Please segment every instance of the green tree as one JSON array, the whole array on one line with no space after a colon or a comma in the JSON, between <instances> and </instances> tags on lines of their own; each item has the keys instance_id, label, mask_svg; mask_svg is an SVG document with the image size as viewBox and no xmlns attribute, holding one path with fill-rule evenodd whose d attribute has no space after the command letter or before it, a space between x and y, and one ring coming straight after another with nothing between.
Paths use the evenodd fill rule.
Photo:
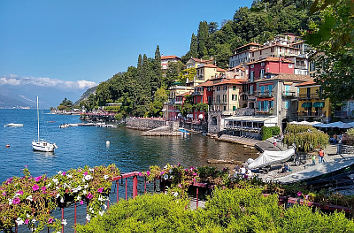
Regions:
<instances>
[{"instance_id":1,"label":"green tree","mask_svg":"<svg viewBox=\"0 0 354 233\"><path fill-rule=\"evenodd\" d=\"M353 71L354 67L353 50L353 37L354 29L353 4L351 0L325 1L320 1L316 0L311 8L314 15L319 17L319 20L310 20L309 29L305 36L306 41L317 51L313 58L316 65L316 69L315 78L322 86L326 97L330 98L332 102L337 103L354 98L354 75Z\"/></svg>"},{"instance_id":2,"label":"green tree","mask_svg":"<svg viewBox=\"0 0 354 233\"><path fill-rule=\"evenodd\" d=\"M191 39L190 46L190 56L193 57L198 57L198 39L193 32Z\"/></svg>"},{"instance_id":3,"label":"green tree","mask_svg":"<svg viewBox=\"0 0 354 233\"><path fill-rule=\"evenodd\" d=\"M198 57L200 58L204 58L209 55L208 54L207 48L206 46L209 35L208 34L209 29L208 24L206 21L201 21L199 25L197 39L198 37Z\"/></svg>"},{"instance_id":4,"label":"green tree","mask_svg":"<svg viewBox=\"0 0 354 233\"><path fill-rule=\"evenodd\" d=\"M195 78L197 73L196 68L192 67L190 68L184 69L179 75L178 77L178 81L184 84L185 84L187 79L190 81L195 79L193 78Z\"/></svg>"},{"instance_id":5,"label":"green tree","mask_svg":"<svg viewBox=\"0 0 354 233\"><path fill-rule=\"evenodd\" d=\"M149 115L155 117L164 115L163 114L162 110L163 108L164 102L167 101L168 97L167 92L164 88L160 87L155 93L154 97L154 101L151 103L150 108Z\"/></svg>"},{"instance_id":6,"label":"green tree","mask_svg":"<svg viewBox=\"0 0 354 233\"><path fill-rule=\"evenodd\" d=\"M181 73L184 66L182 62L180 61L176 62L169 62L168 64L168 68L166 74L165 78L164 76L163 86L168 89L172 84L173 83L178 80L179 74Z\"/></svg>"}]
</instances>

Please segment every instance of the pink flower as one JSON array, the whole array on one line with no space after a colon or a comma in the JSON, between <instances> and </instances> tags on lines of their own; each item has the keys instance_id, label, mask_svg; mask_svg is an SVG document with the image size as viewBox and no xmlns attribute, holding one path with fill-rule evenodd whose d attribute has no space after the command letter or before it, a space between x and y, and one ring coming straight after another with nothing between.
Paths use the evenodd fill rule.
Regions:
<instances>
[{"instance_id":1,"label":"pink flower","mask_svg":"<svg viewBox=\"0 0 354 233\"><path fill-rule=\"evenodd\" d=\"M39 177L35 177L35 181L38 182L41 180L42 176L37 176Z\"/></svg>"},{"instance_id":2,"label":"pink flower","mask_svg":"<svg viewBox=\"0 0 354 233\"><path fill-rule=\"evenodd\" d=\"M147 173L147 176L150 176L150 171L147 171L146 175Z\"/></svg>"},{"instance_id":3,"label":"pink flower","mask_svg":"<svg viewBox=\"0 0 354 233\"><path fill-rule=\"evenodd\" d=\"M35 186L34 184L32 188L33 190L34 191L40 190L39 189L39 187L36 183Z\"/></svg>"},{"instance_id":4,"label":"pink flower","mask_svg":"<svg viewBox=\"0 0 354 233\"><path fill-rule=\"evenodd\" d=\"M86 197L89 199L92 199L93 197L93 195L89 192Z\"/></svg>"},{"instance_id":5,"label":"pink flower","mask_svg":"<svg viewBox=\"0 0 354 233\"><path fill-rule=\"evenodd\" d=\"M62 175L65 176L66 174L66 172L63 172Z\"/></svg>"},{"instance_id":6,"label":"pink flower","mask_svg":"<svg viewBox=\"0 0 354 233\"><path fill-rule=\"evenodd\" d=\"M18 198L14 198L12 202L14 204L19 204L20 202L20 198L16 197Z\"/></svg>"},{"instance_id":7,"label":"pink flower","mask_svg":"<svg viewBox=\"0 0 354 233\"><path fill-rule=\"evenodd\" d=\"M177 187L182 188L182 185L180 184L177 185L179 186Z\"/></svg>"},{"instance_id":8,"label":"pink flower","mask_svg":"<svg viewBox=\"0 0 354 233\"><path fill-rule=\"evenodd\" d=\"M83 200L81 200L80 203L82 206L84 204Z\"/></svg>"},{"instance_id":9,"label":"pink flower","mask_svg":"<svg viewBox=\"0 0 354 233\"><path fill-rule=\"evenodd\" d=\"M23 191L21 190L20 189L17 193L17 194L22 195L23 195Z\"/></svg>"},{"instance_id":10,"label":"pink flower","mask_svg":"<svg viewBox=\"0 0 354 233\"><path fill-rule=\"evenodd\" d=\"M53 218L49 218L48 223L51 224L53 223L54 219Z\"/></svg>"},{"instance_id":11,"label":"pink flower","mask_svg":"<svg viewBox=\"0 0 354 233\"><path fill-rule=\"evenodd\" d=\"M29 221L29 219L26 219L25 222L26 225L28 225Z\"/></svg>"},{"instance_id":12,"label":"pink flower","mask_svg":"<svg viewBox=\"0 0 354 233\"><path fill-rule=\"evenodd\" d=\"M79 169L78 168L78 172L81 172L83 170Z\"/></svg>"},{"instance_id":13,"label":"pink flower","mask_svg":"<svg viewBox=\"0 0 354 233\"><path fill-rule=\"evenodd\" d=\"M193 176L197 176L197 173L193 173Z\"/></svg>"},{"instance_id":14,"label":"pink flower","mask_svg":"<svg viewBox=\"0 0 354 233\"><path fill-rule=\"evenodd\" d=\"M6 192L3 192L2 195L5 196L6 196Z\"/></svg>"},{"instance_id":15,"label":"pink flower","mask_svg":"<svg viewBox=\"0 0 354 233\"><path fill-rule=\"evenodd\" d=\"M141 176L142 176L142 173L140 171L138 175Z\"/></svg>"},{"instance_id":16,"label":"pink flower","mask_svg":"<svg viewBox=\"0 0 354 233\"><path fill-rule=\"evenodd\" d=\"M196 179L194 177L193 182L196 182Z\"/></svg>"},{"instance_id":17,"label":"pink flower","mask_svg":"<svg viewBox=\"0 0 354 233\"><path fill-rule=\"evenodd\" d=\"M46 187L44 186L42 187L41 188L42 191L46 191Z\"/></svg>"},{"instance_id":18,"label":"pink flower","mask_svg":"<svg viewBox=\"0 0 354 233\"><path fill-rule=\"evenodd\" d=\"M85 176L88 175L88 172L85 172L84 174Z\"/></svg>"},{"instance_id":19,"label":"pink flower","mask_svg":"<svg viewBox=\"0 0 354 233\"><path fill-rule=\"evenodd\" d=\"M161 171L160 175L163 175L165 172L166 171Z\"/></svg>"},{"instance_id":20,"label":"pink flower","mask_svg":"<svg viewBox=\"0 0 354 233\"><path fill-rule=\"evenodd\" d=\"M99 188L97 191L97 192L102 193L104 189L105 188Z\"/></svg>"},{"instance_id":21,"label":"pink flower","mask_svg":"<svg viewBox=\"0 0 354 233\"><path fill-rule=\"evenodd\" d=\"M299 198L302 194L303 193L299 191L297 194L298 197L299 195Z\"/></svg>"},{"instance_id":22,"label":"pink flower","mask_svg":"<svg viewBox=\"0 0 354 233\"><path fill-rule=\"evenodd\" d=\"M305 195L305 196L306 201L309 197L309 195Z\"/></svg>"}]
</instances>

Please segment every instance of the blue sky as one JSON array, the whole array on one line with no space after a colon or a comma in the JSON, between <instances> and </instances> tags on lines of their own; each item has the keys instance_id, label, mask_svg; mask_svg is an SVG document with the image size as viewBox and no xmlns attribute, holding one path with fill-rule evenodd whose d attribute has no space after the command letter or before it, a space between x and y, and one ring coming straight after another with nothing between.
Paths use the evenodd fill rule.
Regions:
<instances>
[{"instance_id":1,"label":"blue sky","mask_svg":"<svg viewBox=\"0 0 354 233\"><path fill-rule=\"evenodd\" d=\"M139 53L145 53L149 56L153 56L157 43L163 55L176 55L181 56L188 51L191 34L196 33L198 25L201 20L221 22L225 19L232 19L235 10L242 6L250 6L252 1L232 0L215 1L205 0L201 1L193 0L168 1L152 0L132 0L128 1L110 0L91 1L87 0L21 0L0 0L0 77L18 77L45 78L57 80L71 81L86 80L97 83L107 80L114 74L125 70L130 65L135 65Z\"/></svg>"}]
</instances>

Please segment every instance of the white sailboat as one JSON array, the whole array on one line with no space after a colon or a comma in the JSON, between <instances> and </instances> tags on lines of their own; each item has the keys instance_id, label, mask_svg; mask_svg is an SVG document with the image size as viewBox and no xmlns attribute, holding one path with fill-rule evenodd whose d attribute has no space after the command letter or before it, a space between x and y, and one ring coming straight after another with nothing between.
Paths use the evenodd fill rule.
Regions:
<instances>
[{"instance_id":1,"label":"white sailboat","mask_svg":"<svg viewBox=\"0 0 354 233\"><path fill-rule=\"evenodd\" d=\"M38 99L38 95L37 98L37 119L38 123L37 126L38 132L38 136L37 141L33 141L32 143L32 147L34 151L50 152L54 152L55 149L58 148L55 143L51 143L43 140L40 140L39 133L40 129L39 124L39 114Z\"/></svg>"}]
</instances>

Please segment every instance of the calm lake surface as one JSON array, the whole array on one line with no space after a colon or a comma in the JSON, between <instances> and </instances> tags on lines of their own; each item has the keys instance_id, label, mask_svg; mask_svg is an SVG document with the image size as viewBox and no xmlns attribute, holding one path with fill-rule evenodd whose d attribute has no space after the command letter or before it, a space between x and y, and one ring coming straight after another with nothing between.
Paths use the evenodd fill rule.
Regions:
<instances>
[{"instance_id":1,"label":"calm lake surface","mask_svg":"<svg viewBox=\"0 0 354 233\"><path fill-rule=\"evenodd\" d=\"M52 154L48 154L32 151L31 141L37 138L37 121L36 110L0 110L0 183L12 176L22 176L21 170L27 164L33 176L37 176L45 173L51 176L60 170L64 171L73 168L86 166L107 165L113 163L120 169L122 173L126 172L147 170L150 165L164 166L168 163L173 164L180 163L185 166L196 166L207 165L207 160L211 158L216 159L231 159L244 161L251 157L255 157L254 151L239 145L217 141L201 135L193 135L187 138L177 137L147 137L141 136L141 132L123 127L115 128L83 127L73 127L61 129L59 125L65 123L81 123L79 116L53 115L47 110L40 110L40 138L56 143L59 148ZM20 123L25 125L20 128L2 127L9 123ZM106 147L106 140L110 140L110 146ZM5 144L10 144L11 148L6 148Z\"/></svg>"}]
</instances>

